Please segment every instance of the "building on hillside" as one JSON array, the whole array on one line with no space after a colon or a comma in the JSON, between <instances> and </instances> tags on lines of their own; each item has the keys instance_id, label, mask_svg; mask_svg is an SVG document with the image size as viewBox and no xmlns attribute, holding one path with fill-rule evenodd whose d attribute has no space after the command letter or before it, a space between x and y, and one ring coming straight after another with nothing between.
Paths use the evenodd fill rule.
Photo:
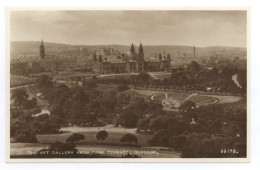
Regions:
<instances>
[{"instance_id":1,"label":"building on hillside","mask_svg":"<svg viewBox=\"0 0 260 170\"><path fill-rule=\"evenodd\" d=\"M155 60L144 60L144 51L141 43L137 53L133 44L131 46L130 50L125 54L111 48L102 48L92 51L92 59L89 59L85 56L91 52L84 49L82 50L76 50L69 52L64 52L61 57L56 57L53 55L46 55L45 46L42 40L39 49L39 57L35 59L29 59L28 61L14 62L11 63L11 69L16 69L18 65L20 67L18 69L25 68L30 68L33 72L50 71L59 71L78 68L91 68L96 73L104 74L115 73L147 72L165 71L169 71L171 68L171 57L169 54L166 56L159 55L159 57ZM114 61L110 59L114 57ZM110 61L107 61L109 57Z\"/></svg>"},{"instance_id":2,"label":"building on hillside","mask_svg":"<svg viewBox=\"0 0 260 170\"><path fill-rule=\"evenodd\" d=\"M39 51L40 59L34 60L29 61L28 65L30 69L34 70L43 71L58 71L70 69L76 68L79 62L75 59L64 59L50 58L46 58L45 49L45 47L43 42L42 40L40 47L39 46Z\"/></svg>"},{"instance_id":3,"label":"building on hillside","mask_svg":"<svg viewBox=\"0 0 260 170\"><path fill-rule=\"evenodd\" d=\"M107 61L107 58L103 59L103 55L99 55L98 58L96 53L93 54L93 71L96 73L106 74L113 73L123 73L138 72L163 71L169 71L171 67L171 58L169 54L167 57L159 57L159 61L148 61L144 59L144 53L143 48L141 43L139 47L138 53L136 52L133 44L132 43L130 50L126 55L123 60L122 60L118 62Z\"/></svg>"}]
</instances>

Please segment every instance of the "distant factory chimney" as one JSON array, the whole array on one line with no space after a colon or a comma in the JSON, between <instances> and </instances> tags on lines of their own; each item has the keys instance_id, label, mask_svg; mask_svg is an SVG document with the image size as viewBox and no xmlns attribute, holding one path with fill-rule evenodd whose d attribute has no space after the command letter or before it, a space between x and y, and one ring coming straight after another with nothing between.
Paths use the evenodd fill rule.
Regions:
<instances>
[{"instance_id":1,"label":"distant factory chimney","mask_svg":"<svg viewBox=\"0 0 260 170\"><path fill-rule=\"evenodd\" d=\"M195 59L196 56L195 45L193 48L193 53Z\"/></svg>"}]
</instances>

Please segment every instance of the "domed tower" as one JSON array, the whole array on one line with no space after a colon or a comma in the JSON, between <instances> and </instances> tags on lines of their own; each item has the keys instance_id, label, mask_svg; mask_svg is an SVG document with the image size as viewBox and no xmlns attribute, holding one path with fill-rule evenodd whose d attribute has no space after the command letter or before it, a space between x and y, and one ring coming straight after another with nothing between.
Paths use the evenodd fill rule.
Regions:
<instances>
[{"instance_id":1,"label":"domed tower","mask_svg":"<svg viewBox=\"0 0 260 170\"><path fill-rule=\"evenodd\" d=\"M43 44L43 39L39 48L40 56L41 59L45 59L45 46Z\"/></svg>"}]
</instances>

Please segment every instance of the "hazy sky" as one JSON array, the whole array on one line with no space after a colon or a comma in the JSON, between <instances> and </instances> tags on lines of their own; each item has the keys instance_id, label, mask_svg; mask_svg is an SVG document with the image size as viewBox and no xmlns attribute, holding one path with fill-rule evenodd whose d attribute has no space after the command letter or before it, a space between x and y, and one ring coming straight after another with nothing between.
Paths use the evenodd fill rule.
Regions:
<instances>
[{"instance_id":1,"label":"hazy sky","mask_svg":"<svg viewBox=\"0 0 260 170\"><path fill-rule=\"evenodd\" d=\"M16 11L11 13L11 41L38 41L42 39L48 42L53 42L82 45L94 45L117 44L128 45L132 43L138 44L142 43L146 45L185 45L208 46L220 45L221 46L231 46L246 47L246 11L37 11Z\"/></svg>"}]
</instances>

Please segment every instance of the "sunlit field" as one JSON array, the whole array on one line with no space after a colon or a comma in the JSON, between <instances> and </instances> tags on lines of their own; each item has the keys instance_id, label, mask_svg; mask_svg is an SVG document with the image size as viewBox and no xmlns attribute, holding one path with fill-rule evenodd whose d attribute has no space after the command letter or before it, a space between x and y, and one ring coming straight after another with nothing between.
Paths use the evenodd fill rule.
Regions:
<instances>
[{"instance_id":1,"label":"sunlit field","mask_svg":"<svg viewBox=\"0 0 260 170\"><path fill-rule=\"evenodd\" d=\"M65 143L67 138L74 133L78 132L79 133L83 134L86 138L78 143L102 143L96 139L96 135L98 131L103 130L105 129L108 133L108 136L104 143L119 144L120 144L120 138L126 134L129 133L133 134L137 137L138 141L138 143L136 144L143 146L147 146L147 141L152 138L152 135L146 134L140 134L136 133L136 129L129 129L117 127L108 128L106 127L65 127L60 130L65 131L65 133L59 134L38 135L36 135L36 136L39 143L53 143L58 142Z\"/></svg>"}]
</instances>

